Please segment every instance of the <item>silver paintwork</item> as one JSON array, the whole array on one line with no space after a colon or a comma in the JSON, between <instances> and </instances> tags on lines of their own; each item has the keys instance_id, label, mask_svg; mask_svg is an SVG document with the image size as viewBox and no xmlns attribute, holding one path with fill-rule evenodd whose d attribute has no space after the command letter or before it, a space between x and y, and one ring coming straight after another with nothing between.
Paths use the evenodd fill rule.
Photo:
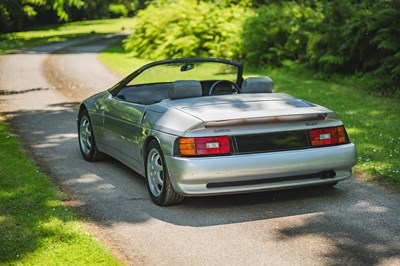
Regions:
<instances>
[{"instance_id":1,"label":"silver paintwork","mask_svg":"<svg viewBox=\"0 0 400 266\"><path fill-rule=\"evenodd\" d=\"M147 144L154 138L160 145L173 188L180 194L185 196L208 195L279 189L332 183L351 177L351 170L356 162L356 150L353 143L337 146L255 154L222 156L199 158L186 158L174 155L174 143L178 137L188 137L226 135L239 135L309 129L342 125L342 122L334 112L326 108L283 93L258 93L223 95L170 100L166 99L158 103L147 105L131 103L118 98L106 91L86 99L82 104L88 111L92 124L92 130L97 143L98 150L116 158L143 176L145 176L145 170L150 171L150 188L155 196L159 195L163 185L162 171L156 150L151 150L149 161L145 157ZM335 170L336 177L328 179L314 178L292 181L272 182L280 177L315 174L326 170ZM207 188L207 183L245 181L247 180L270 180L266 183L254 185L240 185L212 188ZM86 139L82 138L82 142L86 143Z\"/></svg>"},{"instance_id":2,"label":"silver paintwork","mask_svg":"<svg viewBox=\"0 0 400 266\"><path fill-rule=\"evenodd\" d=\"M278 152L220 157L198 158L181 158L170 156L166 156L165 160L168 168L172 183L176 185L177 192L185 196L196 195L205 195L235 193L244 192L279 189L336 182L351 177L351 168L356 162L356 157L354 144L347 144L334 147ZM329 169L336 170L336 177L327 179L313 179L297 181L275 182L258 185L235 186L209 189L205 186L209 183L253 180L268 179L272 180L281 177L302 175L318 173Z\"/></svg>"}]
</instances>

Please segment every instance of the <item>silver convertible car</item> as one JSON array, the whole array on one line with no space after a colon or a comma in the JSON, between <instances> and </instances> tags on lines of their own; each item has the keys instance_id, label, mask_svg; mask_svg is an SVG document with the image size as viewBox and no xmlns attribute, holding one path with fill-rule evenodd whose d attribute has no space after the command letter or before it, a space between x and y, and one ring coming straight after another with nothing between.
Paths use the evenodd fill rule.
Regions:
<instances>
[{"instance_id":1,"label":"silver convertible car","mask_svg":"<svg viewBox=\"0 0 400 266\"><path fill-rule=\"evenodd\" d=\"M308 186L332 186L352 175L352 168L356 162L356 146L350 142L343 123L333 111L313 103L282 93L274 93L274 86L270 77L242 77L243 67L240 63L223 59L186 58L157 61L141 67L114 86L83 101L79 109L78 120L79 146L84 159L94 161L102 159L106 154L117 159L144 177L152 200L159 205L168 205L180 203L185 197L228 194L293 188Z\"/></svg>"}]
</instances>

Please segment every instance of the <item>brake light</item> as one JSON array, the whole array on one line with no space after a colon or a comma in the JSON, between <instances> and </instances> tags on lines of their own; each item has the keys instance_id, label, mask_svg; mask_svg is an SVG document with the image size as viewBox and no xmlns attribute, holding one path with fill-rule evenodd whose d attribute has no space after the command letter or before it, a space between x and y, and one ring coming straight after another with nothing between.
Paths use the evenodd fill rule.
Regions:
<instances>
[{"instance_id":1,"label":"brake light","mask_svg":"<svg viewBox=\"0 0 400 266\"><path fill-rule=\"evenodd\" d=\"M322 146L333 145L342 144L346 142L345 131L343 125L338 127L322 128L318 129L314 129L310 131L310 137L312 146Z\"/></svg>"},{"instance_id":2,"label":"brake light","mask_svg":"<svg viewBox=\"0 0 400 266\"><path fill-rule=\"evenodd\" d=\"M217 137L208 137L186 138L180 138L178 143L179 145L179 150L181 155L186 156L210 155L219 155L228 154L231 152L230 139L226 136L219 136Z\"/></svg>"}]
</instances>

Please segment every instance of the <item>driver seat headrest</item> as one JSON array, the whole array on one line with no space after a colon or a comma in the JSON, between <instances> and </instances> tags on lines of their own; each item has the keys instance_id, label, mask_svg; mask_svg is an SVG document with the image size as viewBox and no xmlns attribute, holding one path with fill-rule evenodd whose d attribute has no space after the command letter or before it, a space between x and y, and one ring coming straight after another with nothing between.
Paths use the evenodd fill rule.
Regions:
<instances>
[{"instance_id":1,"label":"driver seat headrest","mask_svg":"<svg viewBox=\"0 0 400 266\"><path fill-rule=\"evenodd\" d=\"M174 99L190 98L194 97L198 97L202 96L202 87L200 82L196 80L179 80L173 82L168 91L169 97L171 100Z\"/></svg>"}]
</instances>

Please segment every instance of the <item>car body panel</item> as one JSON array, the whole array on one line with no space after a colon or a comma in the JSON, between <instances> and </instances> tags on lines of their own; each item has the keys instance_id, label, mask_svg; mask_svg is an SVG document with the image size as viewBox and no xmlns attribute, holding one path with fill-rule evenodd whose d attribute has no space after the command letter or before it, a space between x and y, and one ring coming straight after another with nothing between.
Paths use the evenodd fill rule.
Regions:
<instances>
[{"instance_id":1,"label":"car body panel","mask_svg":"<svg viewBox=\"0 0 400 266\"><path fill-rule=\"evenodd\" d=\"M345 144L334 146L245 154L233 154L222 156L196 157L183 157L176 153L177 139L181 137L232 136L254 135L277 132L308 131L317 128L335 127L344 125L335 112L324 107L284 93L257 93L235 94L177 99L166 99L150 104L133 103L119 97L120 92L129 88L128 83L135 77L147 70L144 66L108 90L97 94L83 101L81 108L86 108L90 117L98 150L114 157L145 177L146 146L154 138L160 145L174 190L183 196L202 196L290 188L304 186L330 184L351 177L352 168L356 162L356 146L348 140ZM239 87L242 78L240 72L237 79ZM326 172L335 174L328 178L324 176ZM237 71L242 72L240 63L234 63L241 68ZM190 58L190 62L197 61ZM153 65L159 66L160 62ZM183 63L183 59L177 62Z\"/></svg>"},{"instance_id":2,"label":"car body panel","mask_svg":"<svg viewBox=\"0 0 400 266\"><path fill-rule=\"evenodd\" d=\"M346 144L339 147L326 147L322 148L254 154L216 157L198 158L182 158L170 156L166 156L166 161L171 179L177 192L187 196L192 195L204 195L234 193L267 190L274 190L280 188L289 188L299 186L303 181L305 186L308 185L326 184L339 181L351 177L351 168L356 162L356 157L354 144ZM297 179L274 182L274 179L279 180L280 177L288 177L310 175L332 170L336 172L336 176L332 178L311 178L305 182L303 179ZM210 189L206 185L210 183L238 182L239 181L249 181L250 184L239 186L237 185L228 185ZM251 184L255 180L269 180L267 182L256 185Z\"/></svg>"}]
</instances>

